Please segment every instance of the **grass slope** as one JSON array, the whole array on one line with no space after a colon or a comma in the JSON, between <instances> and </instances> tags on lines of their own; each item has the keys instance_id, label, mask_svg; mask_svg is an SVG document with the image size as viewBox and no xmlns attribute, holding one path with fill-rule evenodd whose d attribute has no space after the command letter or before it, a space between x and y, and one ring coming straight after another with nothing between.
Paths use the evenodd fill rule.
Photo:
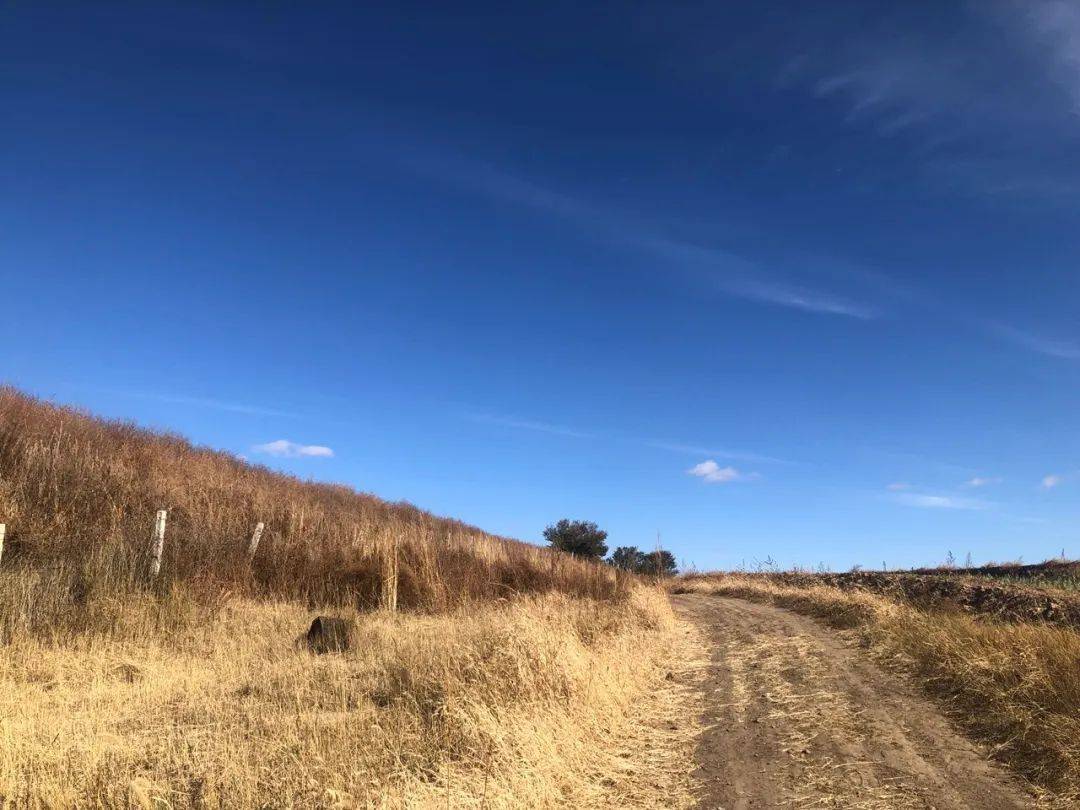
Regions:
<instances>
[{"instance_id":1,"label":"grass slope","mask_svg":"<svg viewBox=\"0 0 1080 810\"><path fill-rule=\"evenodd\" d=\"M682 806L688 801L691 723L679 732L658 732L660 711L677 711L687 697L674 692L663 676L681 638L664 595L614 571L341 487L303 482L167 436L37 401L11 389L0 389L0 521L8 524L8 541L0 569L0 804L21 807L417 807ZM346 653L315 657L295 641L316 612L331 612L357 620L357 643ZM148 581L147 556L154 511L170 510L162 576ZM257 520L267 525L257 556L250 562L243 550Z\"/></svg>"}]
</instances>

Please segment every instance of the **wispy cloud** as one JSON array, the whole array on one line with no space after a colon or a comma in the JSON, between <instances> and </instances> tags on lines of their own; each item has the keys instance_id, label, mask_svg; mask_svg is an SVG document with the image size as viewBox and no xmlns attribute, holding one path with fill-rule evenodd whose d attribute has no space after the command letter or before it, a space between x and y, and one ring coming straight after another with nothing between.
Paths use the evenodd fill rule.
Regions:
<instances>
[{"instance_id":1,"label":"wispy cloud","mask_svg":"<svg viewBox=\"0 0 1080 810\"><path fill-rule=\"evenodd\" d=\"M1041 354L1059 359L1072 360L1080 360L1080 344L1070 341L1045 338L1002 323L991 323L987 326L995 333L1001 337L1020 346Z\"/></svg>"},{"instance_id":2,"label":"wispy cloud","mask_svg":"<svg viewBox=\"0 0 1080 810\"><path fill-rule=\"evenodd\" d=\"M890 491L897 492L903 491L911 489L911 484L904 482L896 482L888 484L886 488Z\"/></svg>"},{"instance_id":3,"label":"wispy cloud","mask_svg":"<svg viewBox=\"0 0 1080 810\"><path fill-rule=\"evenodd\" d=\"M893 463L900 462L906 465L916 465L917 469L926 468L931 469L940 474L957 477L970 477L978 474L979 470L949 461L945 461L919 452L877 447L870 445L859 448L864 452L875 458L883 458Z\"/></svg>"},{"instance_id":4,"label":"wispy cloud","mask_svg":"<svg viewBox=\"0 0 1080 810\"><path fill-rule=\"evenodd\" d=\"M899 492L892 495L894 501L903 505L926 509L977 510L988 509L992 504L983 500L943 495L922 494L909 492Z\"/></svg>"},{"instance_id":5,"label":"wispy cloud","mask_svg":"<svg viewBox=\"0 0 1080 810\"><path fill-rule=\"evenodd\" d=\"M123 396L172 404L182 405L250 415L295 418L302 418L301 414L276 409L215 399L162 393L135 391L114 391L109 392Z\"/></svg>"},{"instance_id":6,"label":"wispy cloud","mask_svg":"<svg viewBox=\"0 0 1080 810\"><path fill-rule=\"evenodd\" d=\"M688 475L698 477L707 483L726 483L755 479L761 476L755 473L744 473L731 466L722 467L714 460L705 460L686 471Z\"/></svg>"},{"instance_id":7,"label":"wispy cloud","mask_svg":"<svg viewBox=\"0 0 1080 810\"><path fill-rule=\"evenodd\" d=\"M412 170L443 179L498 200L533 209L562 220L601 241L646 254L679 269L721 294L760 304L804 312L867 321L883 316L882 308L860 300L780 278L746 258L725 249L669 238L653 224L622 215L568 194L555 191L485 164L456 159L413 161ZM841 274L863 287L873 287L881 297L938 313L1036 352L1061 359L1080 360L1080 344L1047 339L1010 326L963 314L962 309L933 299L880 274L846 267ZM931 110L918 110L918 76L930 80L935 71L925 73L904 67L904 60L899 56L865 74L852 74L821 83L819 94L858 91L854 107L860 110L886 105L890 93L900 93L904 101L895 98L890 104L913 105L900 113L908 120L931 118ZM933 110L955 109L951 93L945 99L932 102ZM892 69L898 74L889 79Z\"/></svg>"},{"instance_id":8,"label":"wispy cloud","mask_svg":"<svg viewBox=\"0 0 1080 810\"><path fill-rule=\"evenodd\" d=\"M1060 0L1024 0L1014 4L1024 15L1036 40L1045 47L1040 49L1046 61L1049 74L1062 88L1072 101L1074 114L1080 115L1080 7L1074 2L1064 2Z\"/></svg>"},{"instance_id":9,"label":"wispy cloud","mask_svg":"<svg viewBox=\"0 0 1080 810\"><path fill-rule=\"evenodd\" d=\"M980 488L1001 483L1003 479L1000 477L984 477L976 476L965 482L965 486L971 488Z\"/></svg>"},{"instance_id":10,"label":"wispy cloud","mask_svg":"<svg viewBox=\"0 0 1080 810\"><path fill-rule=\"evenodd\" d=\"M712 448L666 441L648 441L644 443L650 447L696 456L707 456L760 463L795 466L798 462L767 455L743 451Z\"/></svg>"},{"instance_id":11,"label":"wispy cloud","mask_svg":"<svg viewBox=\"0 0 1080 810\"><path fill-rule=\"evenodd\" d=\"M786 88L798 82L817 98L836 109L846 125L877 133L918 163L927 184L955 193L991 197L1055 200L1080 194L1080 173L1073 169L1072 148L1080 105L1080 4L1058 0L990 0L961 5L965 19L944 35L926 27L916 15L895 14L852 31L844 21L825 27L813 41L805 43L806 54L794 71L788 58L781 70ZM994 48L995 59L985 57Z\"/></svg>"},{"instance_id":12,"label":"wispy cloud","mask_svg":"<svg viewBox=\"0 0 1080 810\"><path fill-rule=\"evenodd\" d=\"M890 137L902 131L935 126L940 134L944 125L949 138L955 137L960 123L957 116L966 111L969 115L972 102L970 87L962 82L964 59L962 54L936 51L925 42L910 51L902 44L883 41L858 43L847 52L836 67L813 85L813 94L820 98L838 101L846 107L846 122L853 125L871 125L883 136Z\"/></svg>"},{"instance_id":13,"label":"wispy cloud","mask_svg":"<svg viewBox=\"0 0 1080 810\"><path fill-rule=\"evenodd\" d=\"M820 314L867 320L879 316L876 308L826 291L814 289L782 279L755 263L727 250L669 238L655 224L618 213L570 195L549 189L491 166L459 160L415 160L409 164L412 169L427 175L439 177L498 200L529 208L569 223L594 238L616 246L648 254L665 263L704 280L720 293L752 302Z\"/></svg>"},{"instance_id":14,"label":"wispy cloud","mask_svg":"<svg viewBox=\"0 0 1080 810\"><path fill-rule=\"evenodd\" d=\"M300 457L318 457L325 458L334 456L334 451L328 447L320 445L305 445L284 439L280 439L263 444L259 444L252 447L252 452L277 457L293 458Z\"/></svg>"},{"instance_id":15,"label":"wispy cloud","mask_svg":"<svg viewBox=\"0 0 1080 810\"><path fill-rule=\"evenodd\" d=\"M1060 485L1063 479L1060 475L1050 474L1043 477L1041 481L1041 486L1046 489L1054 488Z\"/></svg>"},{"instance_id":16,"label":"wispy cloud","mask_svg":"<svg viewBox=\"0 0 1080 810\"><path fill-rule=\"evenodd\" d=\"M788 285L776 282L734 278L720 281L720 288L732 295L752 301L816 313L843 316L864 320L878 318L881 314L877 308L818 291Z\"/></svg>"},{"instance_id":17,"label":"wispy cloud","mask_svg":"<svg viewBox=\"0 0 1080 810\"><path fill-rule=\"evenodd\" d=\"M551 423L503 415L483 413L470 413L466 415L470 420L480 423L496 425L510 428L544 433L577 438L594 438L595 434Z\"/></svg>"}]
</instances>

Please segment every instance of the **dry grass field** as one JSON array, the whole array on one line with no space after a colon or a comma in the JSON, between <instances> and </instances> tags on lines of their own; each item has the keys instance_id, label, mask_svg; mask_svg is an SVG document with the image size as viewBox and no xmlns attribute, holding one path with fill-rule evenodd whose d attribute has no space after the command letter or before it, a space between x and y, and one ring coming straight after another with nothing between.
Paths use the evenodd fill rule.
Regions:
<instances>
[{"instance_id":1,"label":"dry grass field","mask_svg":"<svg viewBox=\"0 0 1080 810\"><path fill-rule=\"evenodd\" d=\"M1005 808L1024 805L940 717L863 663L864 651L909 676L940 701L948 716L1057 806L1080 803L1080 609L1068 565L895 573L687 575L666 584L682 594L678 619L664 590L633 576L340 487L304 482L167 435L104 421L0 388L0 521L8 526L0 567L0 807L687 807L710 796L768 796L800 806L957 807L989 789ZM355 626L349 650L317 656L302 641L307 625L319 613L345 617ZM169 514L160 576L150 576L151 536L157 509ZM840 631L840 641L807 619L747 600L809 615ZM901 719L918 711L924 733L910 737ZM253 529L266 527L253 558L247 553ZM901 711L874 705L885 694Z\"/></svg>"},{"instance_id":2,"label":"dry grass field","mask_svg":"<svg viewBox=\"0 0 1080 810\"><path fill-rule=\"evenodd\" d=\"M9 526L0 576L0 804L15 807L365 807L678 806L688 801L692 721L670 730L661 721L688 700L665 680L665 666L683 643L664 594L617 572L343 488L302 482L174 438L99 419L0 390L0 520ZM313 655L297 639L317 612L355 619L353 646L343 654ZM162 573L151 581L147 558L155 509L169 514ZM254 560L247 559L246 545L257 521L267 526Z\"/></svg>"},{"instance_id":3,"label":"dry grass field","mask_svg":"<svg viewBox=\"0 0 1080 810\"><path fill-rule=\"evenodd\" d=\"M986 611L948 597L956 591L938 574L926 574L932 581L918 589L903 581L910 575L876 575L855 576L857 575L774 574L707 574L682 577L670 584L676 592L713 594L775 605L814 617L854 637L884 663L912 677L945 708L946 714L970 735L989 744L995 757L1007 764L1041 792L1049 804L1068 808L1080 803L1080 629L1057 620L1061 613L1046 616L1000 613L997 607L1010 601L1002 596L987 600Z\"/></svg>"},{"instance_id":4,"label":"dry grass field","mask_svg":"<svg viewBox=\"0 0 1080 810\"><path fill-rule=\"evenodd\" d=\"M660 594L639 588L625 604L599 603L552 594L433 616L377 613L360 616L357 646L342 655L315 656L294 646L293 638L311 617L308 610L293 602L231 600L212 615L189 614L189 621L165 626L153 596L116 610L124 624L110 632L49 639L21 637L4 648L0 666L0 792L15 807L278 807L287 806L385 807L659 806L658 788L680 795L688 766L647 759L649 752L634 741L643 720L638 708L663 682L658 665L667 650L672 619Z\"/></svg>"}]
</instances>

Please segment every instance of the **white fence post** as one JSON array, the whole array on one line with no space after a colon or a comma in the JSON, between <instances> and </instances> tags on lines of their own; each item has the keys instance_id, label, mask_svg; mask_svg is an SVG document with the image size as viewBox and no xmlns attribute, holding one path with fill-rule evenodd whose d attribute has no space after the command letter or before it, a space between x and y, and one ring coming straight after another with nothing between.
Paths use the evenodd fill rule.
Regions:
<instances>
[{"instance_id":1,"label":"white fence post","mask_svg":"<svg viewBox=\"0 0 1080 810\"><path fill-rule=\"evenodd\" d=\"M167 516L167 510L159 510L157 513L153 538L153 543L151 551L151 577L156 578L160 573Z\"/></svg>"},{"instance_id":2,"label":"white fence post","mask_svg":"<svg viewBox=\"0 0 1080 810\"><path fill-rule=\"evenodd\" d=\"M4 541L6 534L6 524L0 522L0 558L2 558Z\"/></svg>"},{"instance_id":3,"label":"white fence post","mask_svg":"<svg viewBox=\"0 0 1080 810\"><path fill-rule=\"evenodd\" d=\"M249 558L253 558L259 545L264 529L264 523L259 521L256 525L248 546L247 554Z\"/></svg>"},{"instance_id":4,"label":"white fence post","mask_svg":"<svg viewBox=\"0 0 1080 810\"><path fill-rule=\"evenodd\" d=\"M388 553L384 545L383 576L383 583L382 598L383 606L390 612L396 612L398 600L399 558L399 540L398 535L394 534L393 538L392 555Z\"/></svg>"}]
</instances>

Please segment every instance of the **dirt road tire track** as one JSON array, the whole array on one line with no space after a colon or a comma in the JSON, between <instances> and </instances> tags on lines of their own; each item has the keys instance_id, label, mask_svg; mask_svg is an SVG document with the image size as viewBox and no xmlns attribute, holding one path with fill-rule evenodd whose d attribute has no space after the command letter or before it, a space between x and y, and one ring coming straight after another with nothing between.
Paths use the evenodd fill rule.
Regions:
<instances>
[{"instance_id":1,"label":"dirt road tire track","mask_svg":"<svg viewBox=\"0 0 1080 810\"><path fill-rule=\"evenodd\" d=\"M702 594L685 594L672 597L678 614L698 626L712 644L711 664L695 676L705 695L705 728L696 752L701 807L740 810L752 808L931 808L935 810L1008 810L1038 806L1015 779L955 731L935 707L898 676L882 671L861 651L811 619L771 606Z\"/></svg>"}]
</instances>

